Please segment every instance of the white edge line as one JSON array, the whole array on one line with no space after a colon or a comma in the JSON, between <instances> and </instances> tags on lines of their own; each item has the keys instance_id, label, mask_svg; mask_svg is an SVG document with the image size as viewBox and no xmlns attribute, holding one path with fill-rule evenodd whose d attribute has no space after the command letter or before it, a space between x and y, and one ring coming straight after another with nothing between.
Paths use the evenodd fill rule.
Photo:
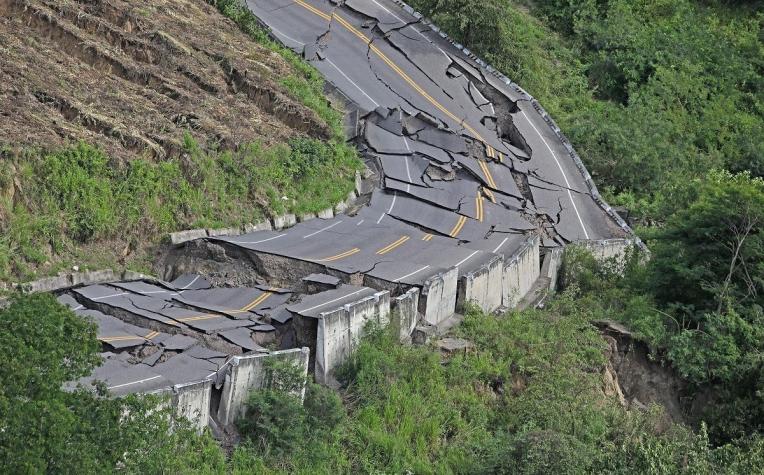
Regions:
<instances>
[{"instance_id":1,"label":"white edge line","mask_svg":"<svg viewBox=\"0 0 764 475\"><path fill-rule=\"evenodd\" d=\"M305 236L303 236L303 239L311 237L316 235L322 232L332 228L342 223L344 221L339 220L338 221L334 223L315 232Z\"/></svg>"},{"instance_id":2,"label":"white edge line","mask_svg":"<svg viewBox=\"0 0 764 475\"><path fill-rule=\"evenodd\" d=\"M303 46L306 44L293 38L288 35L285 34L279 30L271 26L269 26L272 31L276 33L276 34Z\"/></svg>"},{"instance_id":3,"label":"white edge line","mask_svg":"<svg viewBox=\"0 0 764 475\"><path fill-rule=\"evenodd\" d=\"M459 266L470 259L476 254L480 252L481 251L474 251L474 252L458 263L454 265L457 267Z\"/></svg>"},{"instance_id":4,"label":"white edge line","mask_svg":"<svg viewBox=\"0 0 764 475\"><path fill-rule=\"evenodd\" d=\"M161 375L157 375L150 378L148 378L140 380L122 384L108 387L107 389L111 390L114 389L141 383L163 377Z\"/></svg>"},{"instance_id":5,"label":"white edge line","mask_svg":"<svg viewBox=\"0 0 764 475\"><path fill-rule=\"evenodd\" d=\"M257 244L277 239L286 236L286 232L285 234L281 234L270 238L258 241L249 241L245 242L239 241L232 241L234 240L228 241L235 244Z\"/></svg>"},{"instance_id":6,"label":"white edge line","mask_svg":"<svg viewBox=\"0 0 764 475\"><path fill-rule=\"evenodd\" d=\"M378 103L373 99L357 84L351 79L333 62L328 58L323 59L332 66L348 81L354 86L377 107L379 107L379 103Z\"/></svg>"},{"instance_id":7,"label":"white edge line","mask_svg":"<svg viewBox=\"0 0 764 475\"><path fill-rule=\"evenodd\" d=\"M570 190L571 186L565 173L560 163L551 147L544 138L540 132L521 108L521 112L533 129L537 133L552 155L559 169L562 174L567 186L567 191L568 195L581 226L587 240L591 239L590 238L574 200Z\"/></svg>"},{"instance_id":8,"label":"white edge line","mask_svg":"<svg viewBox=\"0 0 764 475\"><path fill-rule=\"evenodd\" d=\"M429 265L425 265L425 266L411 273L395 279L394 278L393 282L398 282L414 275L425 270L430 267Z\"/></svg>"},{"instance_id":9,"label":"white edge line","mask_svg":"<svg viewBox=\"0 0 764 475\"><path fill-rule=\"evenodd\" d=\"M93 301L106 299L108 298L126 295L130 294L127 292L121 292L123 293L112 294L110 295L93 298L88 298Z\"/></svg>"},{"instance_id":10,"label":"white edge line","mask_svg":"<svg viewBox=\"0 0 764 475\"><path fill-rule=\"evenodd\" d=\"M495 253L506 243L509 238L505 238L492 252Z\"/></svg>"},{"instance_id":11,"label":"white edge line","mask_svg":"<svg viewBox=\"0 0 764 475\"><path fill-rule=\"evenodd\" d=\"M186 285L180 288L182 289L186 289L196 282L201 276L199 275L197 275L191 282Z\"/></svg>"},{"instance_id":12,"label":"white edge line","mask_svg":"<svg viewBox=\"0 0 764 475\"><path fill-rule=\"evenodd\" d=\"M366 288L364 288L354 292L341 297L335 299L310 308L301 310L301 312L308 312L316 309L330 304L347 298L370 289Z\"/></svg>"}]
</instances>

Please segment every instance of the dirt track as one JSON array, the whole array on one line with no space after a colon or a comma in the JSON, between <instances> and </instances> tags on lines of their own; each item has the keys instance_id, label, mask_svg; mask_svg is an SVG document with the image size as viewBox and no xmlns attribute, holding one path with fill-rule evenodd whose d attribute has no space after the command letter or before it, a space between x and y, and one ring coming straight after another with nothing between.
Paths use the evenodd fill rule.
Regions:
<instances>
[{"instance_id":1,"label":"dirt track","mask_svg":"<svg viewBox=\"0 0 764 475\"><path fill-rule=\"evenodd\" d=\"M298 133L321 137L328 135L328 128L314 113L291 98L276 81L292 72L289 65L278 55L252 42L238 27L201 0L0 0L0 146L54 148L80 139L100 145L115 158L126 159L137 156L162 157L179 154L183 132L188 129L199 142L228 148L260 138L265 143L279 142Z\"/></svg>"}]
</instances>

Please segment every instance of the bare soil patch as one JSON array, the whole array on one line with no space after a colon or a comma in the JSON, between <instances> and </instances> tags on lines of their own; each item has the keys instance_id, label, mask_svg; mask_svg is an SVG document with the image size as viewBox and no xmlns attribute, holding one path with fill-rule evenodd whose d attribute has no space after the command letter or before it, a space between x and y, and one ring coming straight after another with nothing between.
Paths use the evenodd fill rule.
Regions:
<instances>
[{"instance_id":1,"label":"bare soil patch","mask_svg":"<svg viewBox=\"0 0 764 475\"><path fill-rule=\"evenodd\" d=\"M182 134L188 130L200 144L230 148L259 139L267 146L301 134L323 139L330 135L328 126L312 111L299 103L277 81L295 72L281 56L256 43L210 5L200 0L0 0L0 144L12 150L33 146L51 150L81 140L100 146L111 156L123 160L138 156L160 159L180 154Z\"/></svg>"}]
</instances>

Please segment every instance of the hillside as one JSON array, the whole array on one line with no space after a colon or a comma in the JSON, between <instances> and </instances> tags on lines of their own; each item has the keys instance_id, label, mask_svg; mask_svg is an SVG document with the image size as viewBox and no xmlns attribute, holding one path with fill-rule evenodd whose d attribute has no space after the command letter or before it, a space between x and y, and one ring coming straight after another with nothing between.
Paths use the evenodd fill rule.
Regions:
<instances>
[{"instance_id":1,"label":"hillside","mask_svg":"<svg viewBox=\"0 0 764 475\"><path fill-rule=\"evenodd\" d=\"M149 270L162 233L195 227L238 226L285 212L317 212L344 200L351 189L358 160L341 135L341 112L331 108L323 94L323 82L316 72L254 31L245 32L211 5L200 0L145 2L114 0L95 1L5 0L0 3L0 194L0 282L23 281L71 267Z\"/></svg>"},{"instance_id":2,"label":"hillside","mask_svg":"<svg viewBox=\"0 0 764 475\"><path fill-rule=\"evenodd\" d=\"M252 40L204 1L135 2L119 0L93 1L7 0L0 3L0 95L3 99L0 114L7 118L0 125L0 143L13 149L28 146L52 149L82 140L100 147L113 158L128 159L143 156L158 159L181 154L183 133L188 131L197 142L229 149L260 139L266 144L282 143L298 134L328 139L331 130L316 114L295 100L278 80L296 73L282 57Z\"/></svg>"}]
</instances>

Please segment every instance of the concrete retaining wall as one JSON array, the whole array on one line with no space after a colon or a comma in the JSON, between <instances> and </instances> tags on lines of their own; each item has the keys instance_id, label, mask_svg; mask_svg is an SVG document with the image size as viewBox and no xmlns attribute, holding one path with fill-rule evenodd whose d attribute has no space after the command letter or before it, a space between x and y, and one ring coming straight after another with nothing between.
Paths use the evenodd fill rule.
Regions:
<instances>
[{"instance_id":1,"label":"concrete retaining wall","mask_svg":"<svg viewBox=\"0 0 764 475\"><path fill-rule=\"evenodd\" d=\"M504 264L502 284L502 305L507 308L511 309L517 306L520 301L529 291L539 276L540 270L539 236L532 236L514 255L506 260Z\"/></svg>"},{"instance_id":2,"label":"concrete retaining wall","mask_svg":"<svg viewBox=\"0 0 764 475\"><path fill-rule=\"evenodd\" d=\"M562 260L564 249L563 247L549 249L545 256L541 271L541 276L547 278L549 281L548 290L552 292L556 291L559 270L562 264Z\"/></svg>"},{"instance_id":3,"label":"concrete retaining wall","mask_svg":"<svg viewBox=\"0 0 764 475\"><path fill-rule=\"evenodd\" d=\"M177 385L172 388L172 405L174 409L176 417L183 417L191 421L194 426L200 431L207 426L210 413L211 396L212 380L200 381L200 382L181 384Z\"/></svg>"},{"instance_id":4,"label":"concrete retaining wall","mask_svg":"<svg viewBox=\"0 0 764 475\"><path fill-rule=\"evenodd\" d=\"M485 312L490 313L502 306L503 298L503 291L502 286L504 267L503 257L499 256L495 256L492 260L478 269L463 276L459 279L457 302L457 308L461 308L468 302L475 304Z\"/></svg>"},{"instance_id":5,"label":"concrete retaining wall","mask_svg":"<svg viewBox=\"0 0 764 475\"><path fill-rule=\"evenodd\" d=\"M390 295L388 291L378 292L371 296L333 311L320 314L319 318L316 338L315 375L316 382L324 384L330 380L332 371L345 362L356 347L368 322L374 322L384 327L389 323L390 315Z\"/></svg>"},{"instance_id":6,"label":"concrete retaining wall","mask_svg":"<svg viewBox=\"0 0 764 475\"><path fill-rule=\"evenodd\" d=\"M42 292L50 292L82 285L88 285L112 282L122 280L135 280L144 279L155 280L155 278L131 271L115 272L109 268L103 270L76 272L65 273L58 276L44 278L16 285L20 290L27 293Z\"/></svg>"},{"instance_id":7,"label":"concrete retaining wall","mask_svg":"<svg viewBox=\"0 0 764 475\"><path fill-rule=\"evenodd\" d=\"M437 325L449 318L455 313L457 292L458 268L454 267L445 272L432 277L424 283L421 295L419 301L419 312L423 314L425 322L432 325Z\"/></svg>"},{"instance_id":8,"label":"concrete retaining wall","mask_svg":"<svg viewBox=\"0 0 764 475\"><path fill-rule=\"evenodd\" d=\"M277 359L294 364L302 369L307 376L308 368L309 350L305 348L296 348L291 350L277 351L267 354L259 354L247 356L235 356L229 361L224 380L217 415L218 422L223 425L230 425L244 413L244 406L249 394L253 390L267 387L268 382L264 364L270 359Z\"/></svg>"},{"instance_id":9,"label":"concrete retaining wall","mask_svg":"<svg viewBox=\"0 0 764 475\"><path fill-rule=\"evenodd\" d=\"M612 240L588 241L575 244L581 246L590 251L595 258L602 261L614 258L619 261L623 260L628 250L636 245L633 240L623 239L610 239Z\"/></svg>"},{"instance_id":10,"label":"concrete retaining wall","mask_svg":"<svg viewBox=\"0 0 764 475\"><path fill-rule=\"evenodd\" d=\"M393 299L391 303L391 324L396 329L402 343L410 343L412 334L419 320L418 305L420 292L418 288L411 288L404 294Z\"/></svg>"}]
</instances>

